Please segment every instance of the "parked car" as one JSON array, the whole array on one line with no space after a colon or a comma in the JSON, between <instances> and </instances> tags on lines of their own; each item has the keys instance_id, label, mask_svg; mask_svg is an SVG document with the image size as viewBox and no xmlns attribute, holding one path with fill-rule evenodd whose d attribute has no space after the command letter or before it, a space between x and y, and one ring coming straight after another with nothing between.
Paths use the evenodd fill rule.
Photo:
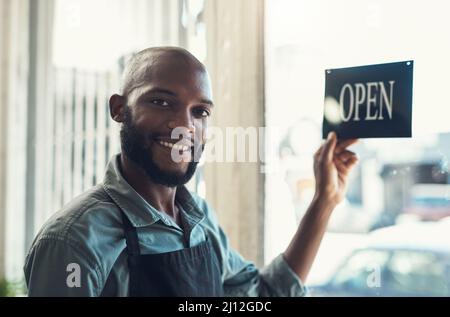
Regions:
<instances>
[{"instance_id":1,"label":"parked car","mask_svg":"<svg viewBox=\"0 0 450 317\"><path fill-rule=\"evenodd\" d=\"M311 296L450 296L450 220L448 219L433 223L407 223L376 230L369 234L367 244L363 247L356 250L341 263L330 279L322 284L309 286Z\"/></svg>"}]
</instances>

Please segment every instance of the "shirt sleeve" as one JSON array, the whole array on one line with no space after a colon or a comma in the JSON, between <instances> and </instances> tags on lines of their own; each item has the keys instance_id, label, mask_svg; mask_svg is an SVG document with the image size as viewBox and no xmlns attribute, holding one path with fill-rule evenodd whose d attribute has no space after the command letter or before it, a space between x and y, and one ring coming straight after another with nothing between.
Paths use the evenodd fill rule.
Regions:
<instances>
[{"instance_id":1,"label":"shirt sleeve","mask_svg":"<svg viewBox=\"0 0 450 317\"><path fill-rule=\"evenodd\" d=\"M67 297L76 296L80 297L99 296L101 292L101 284L99 271L96 267L90 256L84 252L77 246L75 242L71 243L66 240L62 240L56 238L42 238L32 247L28 255L25 263L24 270L28 291L28 296L51 297Z\"/></svg>"}]
</instances>

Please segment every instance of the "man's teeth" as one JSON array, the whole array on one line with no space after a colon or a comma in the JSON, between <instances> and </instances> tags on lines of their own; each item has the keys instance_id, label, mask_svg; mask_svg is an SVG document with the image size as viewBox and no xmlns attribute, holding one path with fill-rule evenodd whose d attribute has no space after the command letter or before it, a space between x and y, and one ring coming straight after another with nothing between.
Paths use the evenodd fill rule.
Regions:
<instances>
[{"instance_id":1,"label":"man's teeth","mask_svg":"<svg viewBox=\"0 0 450 317\"><path fill-rule=\"evenodd\" d=\"M187 151L189 148L190 147L186 146L175 144L168 142L163 141L159 141L159 145L160 144L166 147L171 148L175 148L177 150Z\"/></svg>"}]
</instances>

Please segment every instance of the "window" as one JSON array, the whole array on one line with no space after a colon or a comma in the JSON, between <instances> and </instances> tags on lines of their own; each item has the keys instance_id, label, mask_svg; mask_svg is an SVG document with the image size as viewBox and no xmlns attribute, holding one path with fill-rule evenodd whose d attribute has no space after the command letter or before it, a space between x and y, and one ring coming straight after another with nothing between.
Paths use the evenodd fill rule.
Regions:
<instances>
[{"instance_id":1,"label":"window","mask_svg":"<svg viewBox=\"0 0 450 317\"><path fill-rule=\"evenodd\" d=\"M278 131L268 145L271 152L276 153L274 160L267 162L266 187L266 231L265 253L267 262L285 249L314 194L314 177L312 167L312 155L322 142L321 129L323 113L325 69L409 60L414 60L413 121L413 137L409 139L364 139L350 149L360 154L360 162L352 174L347 197L334 211L323 243L308 279L309 284L317 283L325 271L334 271L340 261L319 261L341 257L350 250L348 246L364 239L374 230L388 226L396 226L403 222L420 221L433 221L437 224L444 218L450 216L448 159L450 155L450 116L447 93L447 74L450 70L450 42L444 40L450 31L450 23L446 16L450 6L447 1L434 0L425 2L374 0L367 1L349 0L344 1L322 0L266 0L265 56L266 60L266 125ZM418 265L421 258L411 257ZM354 267L356 276L359 271Z\"/></svg>"}]
</instances>

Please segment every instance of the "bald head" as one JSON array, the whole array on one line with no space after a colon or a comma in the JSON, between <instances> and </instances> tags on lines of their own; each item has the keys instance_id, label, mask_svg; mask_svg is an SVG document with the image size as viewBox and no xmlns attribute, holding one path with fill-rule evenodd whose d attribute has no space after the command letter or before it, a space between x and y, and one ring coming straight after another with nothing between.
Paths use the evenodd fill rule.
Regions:
<instances>
[{"instance_id":1,"label":"bald head","mask_svg":"<svg viewBox=\"0 0 450 317\"><path fill-rule=\"evenodd\" d=\"M122 79L122 95L126 97L136 88L140 87L146 83L151 81L155 78L163 76L168 72L181 71L194 72L198 72L198 71L206 73L206 68L197 58L188 51L182 48L176 47L151 47L143 50L133 55L128 62L125 68Z\"/></svg>"}]
</instances>

